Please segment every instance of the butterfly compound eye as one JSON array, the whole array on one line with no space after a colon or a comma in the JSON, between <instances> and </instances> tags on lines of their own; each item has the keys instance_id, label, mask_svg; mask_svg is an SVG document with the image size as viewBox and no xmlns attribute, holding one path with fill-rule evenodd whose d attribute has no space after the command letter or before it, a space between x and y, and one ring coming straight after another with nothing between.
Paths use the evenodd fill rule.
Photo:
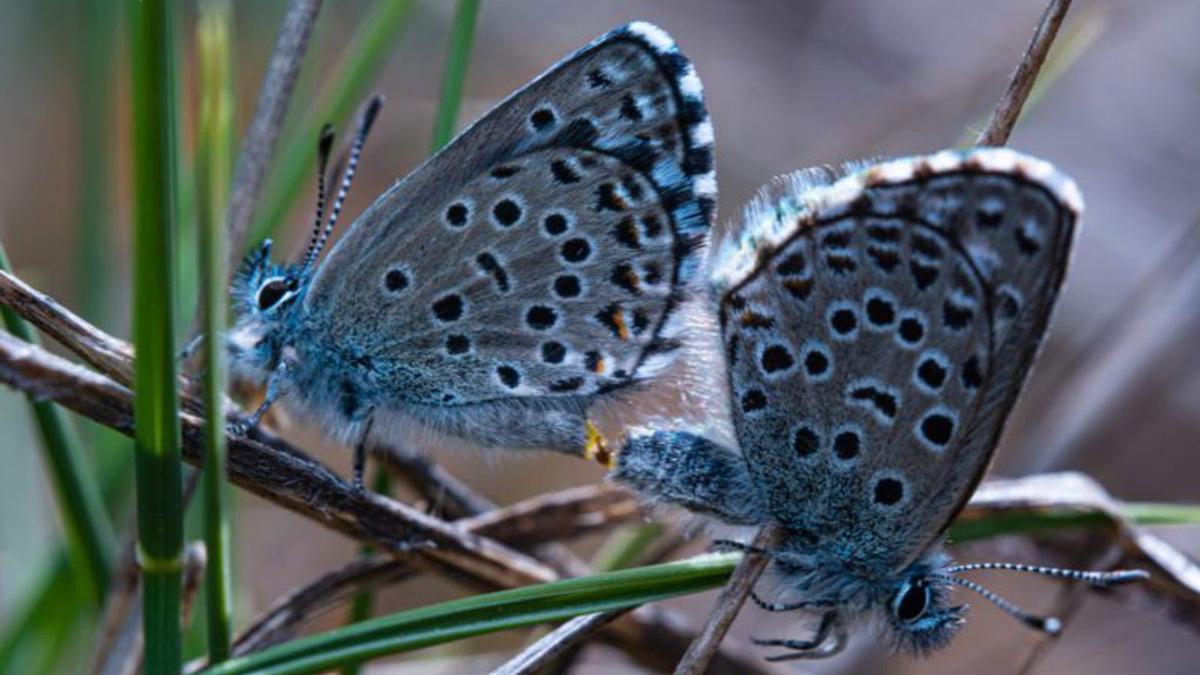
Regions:
<instances>
[{"instance_id":1,"label":"butterfly compound eye","mask_svg":"<svg viewBox=\"0 0 1200 675\"><path fill-rule=\"evenodd\" d=\"M257 296L257 306L260 311L266 311L278 303L287 293L289 289L287 283L282 279L271 279L262 285L259 289Z\"/></svg>"},{"instance_id":2,"label":"butterfly compound eye","mask_svg":"<svg viewBox=\"0 0 1200 675\"><path fill-rule=\"evenodd\" d=\"M930 591L927 586L916 584L908 584L902 589L894 608L895 617L907 624L915 621L923 616L930 602Z\"/></svg>"}]
</instances>

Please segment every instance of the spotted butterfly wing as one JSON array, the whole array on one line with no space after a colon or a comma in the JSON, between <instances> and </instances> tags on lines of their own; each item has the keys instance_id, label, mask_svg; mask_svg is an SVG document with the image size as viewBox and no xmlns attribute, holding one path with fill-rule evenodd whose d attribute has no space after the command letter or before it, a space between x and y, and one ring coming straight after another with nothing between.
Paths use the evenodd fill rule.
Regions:
<instances>
[{"instance_id":1,"label":"spotted butterfly wing","mask_svg":"<svg viewBox=\"0 0 1200 675\"><path fill-rule=\"evenodd\" d=\"M844 177L820 171L792 175L746 210L747 230L732 236L719 252L713 275L720 298L720 316L739 441L766 509L792 533L844 559L851 569L870 575L893 574L914 561L939 537L982 476L1035 355L1060 286L1081 202L1073 183L1043 162L1005 149L981 149L899 160L856 170Z\"/></svg>"},{"instance_id":2,"label":"spotted butterfly wing","mask_svg":"<svg viewBox=\"0 0 1200 675\"><path fill-rule=\"evenodd\" d=\"M327 343L362 352L389 392L408 405L451 406L504 399L593 395L651 376L669 362L679 328L676 316L683 288L693 280L715 202L712 135L695 71L664 32L648 24L636 23L611 32L565 60L497 106L443 150L379 198L343 236L314 278L305 306Z\"/></svg>"}]
</instances>

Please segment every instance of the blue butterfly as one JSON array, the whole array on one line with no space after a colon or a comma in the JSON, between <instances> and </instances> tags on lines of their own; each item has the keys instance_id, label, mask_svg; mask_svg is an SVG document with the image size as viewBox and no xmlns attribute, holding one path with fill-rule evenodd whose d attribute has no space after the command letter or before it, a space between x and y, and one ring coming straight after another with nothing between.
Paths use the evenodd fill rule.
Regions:
<instances>
[{"instance_id":1,"label":"blue butterfly","mask_svg":"<svg viewBox=\"0 0 1200 675\"><path fill-rule=\"evenodd\" d=\"M829 656L843 648L850 620L880 616L896 646L919 654L945 646L962 625L965 608L948 603L954 585L974 590L1031 626L1055 634L1059 621L1030 615L959 574L984 568L1029 571L1106 586L1146 578L1144 571L1088 572L1003 563L954 565L943 551L944 533L982 478L1042 340L1064 275L1082 202L1074 182L1043 161L1005 149L980 149L798 173L778 180L745 208L740 228L732 230L715 252L710 281L717 306L737 448L716 444L697 431L660 429L634 433L615 459L614 477L645 495L738 525L775 525L781 534L778 546L761 552L772 560L788 600L758 603L769 611L820 611L816 634L809 639L757 641L793 650L772 660ZM748 549L738 542L721 542L726 547Z\"/></svg>"},{"instance_id":2,"label":"blue butterfly","mask_svg":"<svg viewBox=\"0 0 1200 675\"><path fill-rule=\"evenodd\" d=\"M655 378L675 359L683 324L680 307L694 285L717 197L712 132L696 71L665 32L650 24L634 23L612 31L561 62L504 101L380 197L361 214L322 261L320 255L338 219L380 100L368 105L352 143L344 174L324 225L324 178L333 134L322 134L317 226L303 259L285 266L270 262L270 240L248 255L233 288L236 323L228 339L234 373L267 386L266 399L247 421L253 427L277 399L317 421L326 432L355 446L355 486L360 486L366 444L394 442L412 429L459 438L490 448L539 448L586 456L605 452L588 412L618 391Z\"/></svg>"}]
</instances>

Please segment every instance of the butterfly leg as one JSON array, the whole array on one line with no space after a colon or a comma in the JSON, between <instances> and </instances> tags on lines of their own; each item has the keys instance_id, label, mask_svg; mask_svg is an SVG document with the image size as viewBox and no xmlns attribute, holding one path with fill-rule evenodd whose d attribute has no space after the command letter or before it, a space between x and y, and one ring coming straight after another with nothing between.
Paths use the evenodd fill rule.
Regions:
<instances>
[{"instance_id":1,"label":"butterfly leg","mask_svg":"<svg viewBox=\"0 0 1200 675\"><path fill-rule=\"evenodd\" d=\"M259 424L269 409L280 397L286 390L286 382L290 367L286 360L282 360L268 378L267 389L263 400L249 416L236 424L235 430L241 435L246 435Z\"/></svg>"},{"instance_id":2,"label":"butterfly leg","mask_svg":"<svg viewBox=\"0 0 1200 675\"><path fill-rule=\"evenodd\" d=\"M206 337L206 333L199 333L192 337L188 342L177 354L177 360L181 363L187 362L198 352L205 342Z\"/></svg>"},{"instance_id":3,"label":"butterfly leg","mask_svg":"<svg viewBox=\"0 0 1200 675\"><path fill-rule=\"evenodd\" d=\"M727 522L738 524L757 524L766 520L765 510L760 503L745 461L740 455L701 436L683 431L659 431L628 439L616 457L613 478L652 498L681 506L693 512L710 513Z\"/></svg>"},{"instance_id":4,"label":"butterfly leg","mask_svg":"<svg viewBox=\"0 0 1200 675\"><path fill-rule=\"evenodd\" d=\"M802 601L791 603L773 603L765 601L753 591L751 591L751 597L755 604L765 611L772 612L788 612L801 610L818 609L822 608L827 609L834 606L833 601L825 600Z\"/></svg>"},{"instance_id":5,"label":"butterfly leg","mask_svg":"<svg viewBox=\"0 0 1200 675\"><path fill-rule=\"evenodd\" d=\"M838 616L836 611L830 610L823 614L819 625L812 638L805 640L781 639L753 639L754 644L761 646L776 646L786 648L794 652L766 657L768 661L775 662L799 659L826 658L841 652L845 645L846 639L845 634L837 621ZM833 642L823 649L832 634L834 638Z\"/></svg>"},{"instance_id":6,"label":"butterfly leg","mask_svg":"<svg viewBox=\"0 0 1200 675\"><path fill-rule=\"evenodd\" d=\"M360 493L364 491L364 474L366 459L366 447L368 440L368 436L371 430L373 423L373 415L368 413L363 430L356 445L355 443L353 466L353 487L356 492Z\"/></svg>"}]
</instances>

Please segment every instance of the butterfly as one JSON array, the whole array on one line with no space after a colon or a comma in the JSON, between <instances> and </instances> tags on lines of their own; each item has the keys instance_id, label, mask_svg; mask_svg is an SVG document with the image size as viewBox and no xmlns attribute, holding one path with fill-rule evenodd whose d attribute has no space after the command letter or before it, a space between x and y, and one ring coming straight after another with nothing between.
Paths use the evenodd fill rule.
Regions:
<instances>
[{"instance_id":1,"label":"butterfly","mask_svg":"<svg viewBox=\"0 0 1200 675\"><path fill-rule=\"evenodd\" d=\"M654 379L674 360L684 325L679 308L696 282L716 197L712 130L697 72L664 31L647 23L632 23L602 36L510 96L375 201L354 222L322 261L321 255L340 214L380 100L373 100L362 116L326 221L324 181L333 132L322 133L316 225L306 254L294 264L272 264L269 239L247 256L232 289L236 319L228 341L234 373L266 386L266 398L246 423L251 428L277 399L313 418L332 436L355 445L355 486L361 487L366 443L386 443L412 427L504 449L538 448L591 456L606 453L587 411L620 390Z\"/></svg>"},{"instance_id":2,"label":"butterfly","mask_svg":"<svg viewBox=\"0 0 1200 675\"><path fill-rule=\"evenodd\" d=\"M975 149L831 169L806 170L777 180L745 208L740 227L729 232L716 250L709 278L717 307L737 449L723 447L693 429L635 431L614 459L614 478L650 497L739 525L775 524L781 533L777 547L757 552L770 557L790 600L758 603L769 611L820 611L816 633L809 639L756 641L792 650L771 660L828 656L843 649L851 620L881 616L895 647L922 654L946 645L962 625L965 607L948 604L953 586L972 589L1031 626L1054 634L1061 627L1057 619L1032 616L959 574L984 568L1033 572L1105 586L1145 578L1144 571L1089 572L1007 563L953 564L943 549L944 533L982 478L1039 348L1064 277L1082 201L1074 182L1044 161L1006 149ZM718 542L723 546L757 551L737 542Z\"/></svg>"}]
</instances>

